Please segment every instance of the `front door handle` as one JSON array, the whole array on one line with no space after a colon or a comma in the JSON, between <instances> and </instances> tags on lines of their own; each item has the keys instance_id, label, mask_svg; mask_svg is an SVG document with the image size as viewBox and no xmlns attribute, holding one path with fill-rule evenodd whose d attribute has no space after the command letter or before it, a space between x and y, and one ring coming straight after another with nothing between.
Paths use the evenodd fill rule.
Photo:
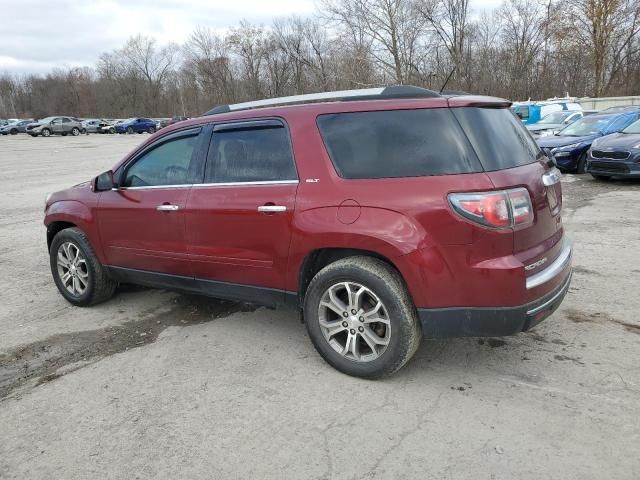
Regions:
<instances>
[{"instance_id":1,"label":"front door handle","mask_svg":"<svg viewBox=\"0 0 640 480\"><path fill-rule=\"evenodd\" d=\"M285 206L273 205L264 205L257 208L258 212L265 213L281 213L286 211L287 207Z\"/></svg>"},{"instance_id":2,"label":"front door handle","mask_svg":"<svg viewBox=\"0 0 640 480\"><path fill-rule=\"evenodd\" d=\"M180 207L177 205L167 204L163 204L156 207L156 210L170 212L179 210Z\"/></svg>"}]
</instances>

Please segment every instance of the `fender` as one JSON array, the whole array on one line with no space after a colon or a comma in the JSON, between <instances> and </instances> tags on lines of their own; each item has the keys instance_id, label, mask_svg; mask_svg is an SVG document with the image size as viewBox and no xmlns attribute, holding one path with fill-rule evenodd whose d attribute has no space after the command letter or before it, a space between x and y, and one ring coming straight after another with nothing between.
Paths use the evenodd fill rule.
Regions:
<instances>
[{"instance_id":1,"label":"fender","mask_svg":"<svg viewBox=\"0 0 640 480\"><path fill-rule=\"evenodd\" d=\"M421 226L404 215L388 209L372 207L362 207L358 219L349 225L338 220L338 206L311 209L295 213L292 224L292 236L287 273L286 288L290 291L297 291L299 287L299 272L306 257L315 250L329 248L345 248L371 251L391 261L404 274L394 260L418 249L432 246L429 237Z\"/></svg>"},{"instance_id":2,"label":"fender","mask_svg":"<svg viewBox=\"0 0 640 480\"><path fill-rule=\"evenodd\" d=\"M104 263L104 256L98 232L96 220L92 210L88 206L81 202L76 200L62 200L50 204L45 211L44 225L48 227L55 222L67 222L75 225L85 233L100 262Z\"/></svg>"}]
</instances>

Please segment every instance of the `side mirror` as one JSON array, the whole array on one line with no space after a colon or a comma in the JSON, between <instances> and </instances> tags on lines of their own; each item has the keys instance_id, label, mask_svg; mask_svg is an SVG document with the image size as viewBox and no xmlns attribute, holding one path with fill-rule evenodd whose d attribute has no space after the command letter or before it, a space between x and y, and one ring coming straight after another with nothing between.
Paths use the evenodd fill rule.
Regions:
<instances>
[{"instance_id":1,"label":"side mirror","mask_svg":"<svg viewBox=\"0 0 640 480\"><path fill-rule=\"evenodd\" d=\"M113 173L110 169L109 171L103 173L99 175L95 178L95 182L94 186L96 191L107 191L117 187L114 181Z\"/></svg>"}]
</instances>

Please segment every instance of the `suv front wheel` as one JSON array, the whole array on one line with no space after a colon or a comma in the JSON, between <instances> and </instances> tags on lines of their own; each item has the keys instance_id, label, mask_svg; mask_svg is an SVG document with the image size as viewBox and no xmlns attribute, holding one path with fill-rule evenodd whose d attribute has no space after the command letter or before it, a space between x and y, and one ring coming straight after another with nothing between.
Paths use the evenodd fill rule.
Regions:
<instances>
[{"instance_id":1,"label":"suv front wheel","mask_svg":"<svg viewBox=\"0 0 640 480\"><path fill-rule=\"evenodd\" d=\"M365 378L377 378L392 374L403 366L412 356L419 346L422 335L415 308L407 290L398 272L385 262L376 258L356 256L339 260L322 269L312 280L305 296L304 315L307 331L316 349L325 360L335 368L349 375Z\"/></svg>"},{"instance_id":2,"label":"suv front wheel","mask_svg":"<svg viewBox=\"0 0 640 480\"><path fill-rule=\"evenodd\" d=\"M50 247L50 265L56 286L67 301L76 306L86 306L96 304L107 300L113 296L118 283L108 277L83 232L78 227L61 230L54 238Z\"/></svg>"}]
</instances>

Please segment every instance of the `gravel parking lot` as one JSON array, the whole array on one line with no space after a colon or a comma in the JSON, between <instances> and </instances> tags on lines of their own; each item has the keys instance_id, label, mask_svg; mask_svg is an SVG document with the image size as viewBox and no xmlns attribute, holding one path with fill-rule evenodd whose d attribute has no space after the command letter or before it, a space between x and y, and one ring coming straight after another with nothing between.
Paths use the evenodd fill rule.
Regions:
<instances>
[{"instance_id":1,"label":"gravel parking lot","mask_svg":"<svg viewBox=\"0 0 640 480\"><path fill-rule=\"evenodd\" d=\"M640 182L596 182L587 176L564 175L565 208L564 221L575 247L573 285L561 309L531 332L508 338L425 340L413 360L394 377L374 382L345 377L325 364L314 350L296 313L128 286L111 301L89 309L73 308L59 295L50 276L42 218L45 193L83 181L107 169L142 140L146 135L33 138L21 135L0 138L0 189L5 207L0 212L0 464L0 478L167 478L351 479L355 478L640 479L640 294Z\"/></svg>"}]
</instances>

